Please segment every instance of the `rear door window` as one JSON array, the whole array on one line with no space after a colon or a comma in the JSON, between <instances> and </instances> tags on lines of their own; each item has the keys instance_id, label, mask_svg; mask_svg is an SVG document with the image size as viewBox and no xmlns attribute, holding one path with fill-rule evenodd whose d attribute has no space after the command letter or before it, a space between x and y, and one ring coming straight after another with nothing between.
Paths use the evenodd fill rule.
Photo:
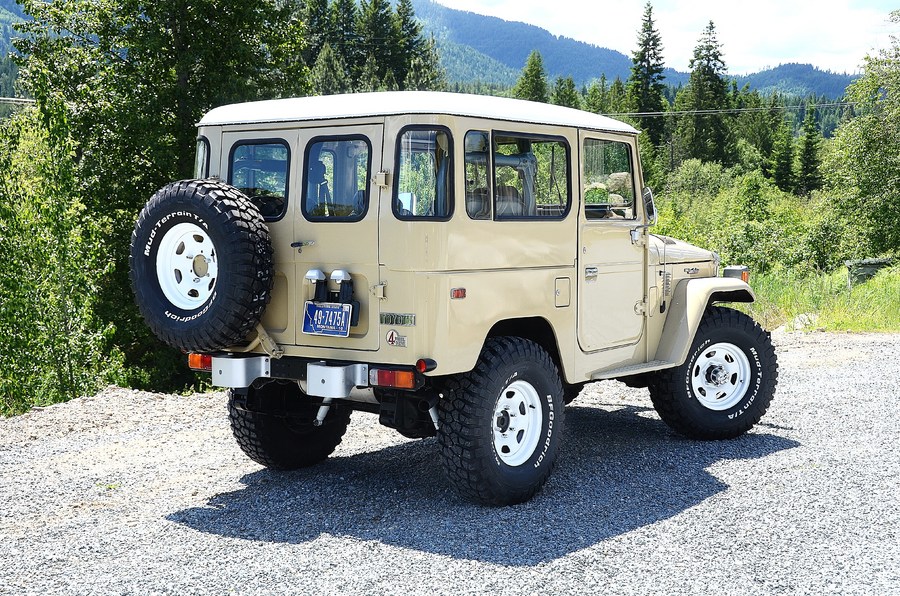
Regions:
<instances>
[{"instance_id":1,"label":"rear door window","mask_svg":"<svg viewBox=\"0 0 900 596\"><path fill-rule=\"evenodd\" d=\"M290 160L290 152L287 142L282 140L262 140L258 141L241 141L232 147L229 165L229 184L237 188L251 199L264 217L268 221L281 219L286 212L288 191L288 171Z\"/></svg>"},{"instance_id":2,"label":"rear door window","mask_svg":"<svg viewBox=\"0 0 900 596\"><path fill-rule=\"evenodd\" d=\"M311 140L307 147L304 166L306 176L302 206L303 216L310 221L358 221L364 217L368 208L369 181L371 176L371 148L367 138L359 136L345 136L347 137L319 138Z\"/></svg>"}]
</instances>

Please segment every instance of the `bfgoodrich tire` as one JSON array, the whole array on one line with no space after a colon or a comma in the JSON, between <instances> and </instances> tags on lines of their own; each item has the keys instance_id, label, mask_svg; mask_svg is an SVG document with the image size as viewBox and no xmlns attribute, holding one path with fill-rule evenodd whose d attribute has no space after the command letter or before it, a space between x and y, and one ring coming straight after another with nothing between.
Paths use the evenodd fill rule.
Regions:
<instances>
[{"instance_id":1,"label":"bfgoodrich tire","mask_svg":"<svg viewBox=\"0 0 900 596\"><path fill-rule=\"evenodd\" d=\"M232 390L228 392L229 401L228 406L232 432L240 448L252 460L271 469L290 470L311 466L326 459L340 443L350 421L350 411L339 406L332 406L321 427L313 424L319 406L308 402L309 398L302 393L296 384L274 381L258 387L250 386L246 395L239 395Z\"/></svg>"},{"instance_id":2,"label":"bfgoodrich tire","mask_svg":"<svg viewBox=\"0 0 900 596\"><path fill-rule=\"evenodd\" d=\"M269 300L274 277L271 242L268 229L256 207L236 189L213 180L186 180L169 184L154 194L142 211L136 223L131 242L130 269L132 286L138 307L149 327L163 342L185 351L210 352L238 344L256 327Z\"/></svg>"},{"instance_id":3,"label":"bfgoodrich tire","mask_svg":"<svg viewBox=\"0 0 900 596\"><path fill-rule=\"evenodd\" d=\"M439 409L440 428L438 434L444 468L453 485L462 496L479 503L494 505L516 504L528 500L541 488L551 473L559 451L563 421L563 390L557 368L548 354L535 342L513 337L501 337L488 340L475 367L471 372L453 377L447 381Z\"/></svg>"},{"instance_id":4,"label":"bfgoodrich tire","mask_svg":"<svg viewBox=\"0 0 900 596\"><path fill-rule=\"evenodd\" d=\"M741 435L758 423L773 398L778 375L777 358L769 334L747 315L728 308L712 307L707 310L697 332L686 362L681 366L658 373L649 385L651 399L661 418L678 433L694 439L726 439Z\"/></svg>"}]
</instances>

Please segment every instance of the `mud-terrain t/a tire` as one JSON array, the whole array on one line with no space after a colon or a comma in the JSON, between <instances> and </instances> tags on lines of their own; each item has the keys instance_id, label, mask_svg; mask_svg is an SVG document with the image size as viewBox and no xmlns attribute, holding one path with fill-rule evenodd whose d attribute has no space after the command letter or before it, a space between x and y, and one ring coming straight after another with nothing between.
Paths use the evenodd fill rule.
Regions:
<instances>
[{"instance_id":1,"label":"mud-terrain t/a tire","mask_svg":"<svg viewBox=\"0 0 900 596\"><path fill-rule=\"evenodd\" d=\"M774 395L778 376L777 358L769 334L747 315L729 308L711 307L705 313L685 363L678 367L656 373L649 386L650 397L660 417L675 431L689 438L711 440L732 438L743 434L755 425L765 413Z\"/></svg>"},{"instance_id":2,"label":"mud-terrain t/a tire","mask_svg":"<svg viewBox=\"0 0 900 596\"><path fill-rule=\"evenodd\" d=\"M518 337L501 337L488 340L473 371L449 378L443 388L444 396L439 405L440 426L438 434L444 468L450 480L461 495L481 504L502 505L520 503L530 499L543 485L551 473L559 451L563 422L563 390L558 370L550 356L536 343Z\"/></svg>"},{"instance_id":3,"label":"mud-terrain t/a tire","mask_svg":"<svg viewBox=\"0 0 900 596\"><path fill-rule=\"evenodd\" d=\"M209 352L240 344L257 325L269 300L274 277L271 242L268 229L256 207L241 193L232 187L213 180L186 180L169 184L154 194L141 212L132 235L129 263L132 287L140 312L153 332L163 341L184 351Z\"/></svg>"},{"instance_id":4,"label":"mud-terrain t/a tire","mask_svg":"<svg viewBox=\"0 0 900 596\"><path fill-rule=\"evenodd\" d=\"M350 410L337 406L332 406L321 427L312 425L319 407L314 403L304 404L309 398L302 393L296 383L268 382L260 387L250 386L247 396L240 396L230 389L228 393L228 407L232 431L241 450L252 460L271 469L282 470L292 470L310 466L326 459L340 443L350 421ZM273 412L251 411L246 410L247 404Z\"/></svg>"}]
</instances>

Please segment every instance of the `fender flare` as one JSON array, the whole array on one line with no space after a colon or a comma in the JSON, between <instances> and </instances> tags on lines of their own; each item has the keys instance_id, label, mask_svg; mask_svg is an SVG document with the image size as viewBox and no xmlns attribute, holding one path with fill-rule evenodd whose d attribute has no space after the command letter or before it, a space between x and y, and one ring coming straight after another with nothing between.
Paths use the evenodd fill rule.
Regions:
<instances>
[{"instance_id":1,"label":"fender flare","mask_svg":"<svg viewBox=\"0 0 900 596\"><path fill-rule=\"evenodd\" d=\"M712 303L721 302L730 302L751 303L755 301L755 294L748 284L736 278L715 278L689 279L680 281L674 290L654 360L666 362L679 367L686 359L706 308Z\"/></svg>"}]
</instances>

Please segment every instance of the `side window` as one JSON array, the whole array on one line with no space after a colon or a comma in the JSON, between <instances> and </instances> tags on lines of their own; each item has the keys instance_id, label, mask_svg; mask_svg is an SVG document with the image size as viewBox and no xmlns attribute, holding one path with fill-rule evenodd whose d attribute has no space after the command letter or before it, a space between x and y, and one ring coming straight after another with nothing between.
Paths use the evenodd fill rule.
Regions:
<instances>
[{"instance_id":1,"label":"side window","mask_svg":"<svg viewBox=\"0 0 900 596\"><path fill-rule=\"evenodd\" d=\"M626 143L592 139L586 139L584 145L584 193L585 213L587 219L635 219L634 201L634 183L630 148Z\"/></svg>"},{"instance_id":2,"label":"side window","mask_svg":"<svg viewBox=\"0 0 900 596\"><path fill-rule=\"evenodd\" d=\"M473 219L491 219L491 213L490 186L488 172L490 142L488 133L481 131L471 131L466 134L465 143L466 209L468 216Z\"/></svg>"},{"instance_id":3,"label":"side window","mask_svg":"<svg viewBox=\"0 0 900 596\"><path fill-rule=\"evenodd\" d=\"M258 208L266 220L276 220L282 218L286 210L286 203L288 179L289 149L285 141L254 141L238 143L232 147L231 153L228 182L249 197Z\"/></svg>"},{"instance_id":4,"label":"side window","mask_svg":"<svg viewBox=\"0 0 900 596\"><path fill-rule=\"evenodd\" d=\"M209 142L206 138L201 136L197 139L195 159L194 174L194 179L206 179L209 175L209 155L210 151Z\"/></svg>"},{"instance_id":5,"label":"side window","mask_svg":"<svg viewBox=\"0 0 900 596\"><path fill-rule=\"evenodd\" d=\"M495 134L493 159L494 175L494 211L496 219L536 218L557 219L564 217L568 211L570 202L569 179L569 152L566 140L501 133Z\"/></svg>"},{"instance_id":6,"label":"side window","mask_svg":"<svg viewBox=\"0 0 900 596\"><path fill-rule=\"evenodd\" d=\"M364 217L368 207L368 187L370 176L370 148L368 140L363 137L354 136L350 137L321 138L313 139L307 146L304 168L306 175L303 194L302 211L305 218L310 221L359 221Z\"/></svg>"},{"instance_id":7,"label":"side window","mask_svg":"<svg viewBox=\"0 0 900 596\"><path fill-rule=\"evenodd\" d=\"M442 129L416 129L406 129L399 137L397 154L398 158L397 170L398 177L394 192L393 203L393 212L399 219L416 219L423 218L446 219L452 214L452 194L451 190L452 172L451 156L452 152L450 133Z\"/></svg>"}]
</instances>

